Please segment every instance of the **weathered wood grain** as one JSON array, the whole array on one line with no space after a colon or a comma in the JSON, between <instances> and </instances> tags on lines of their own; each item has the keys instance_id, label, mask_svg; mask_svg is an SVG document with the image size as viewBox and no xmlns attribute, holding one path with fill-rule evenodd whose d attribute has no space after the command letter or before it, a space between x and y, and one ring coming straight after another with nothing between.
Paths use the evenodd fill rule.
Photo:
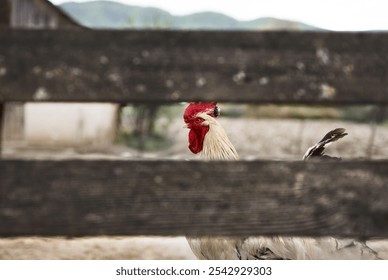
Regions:
<instances>
[{"instance_id":1,"label":"weathered wood grain","mask_svg":"<svg viewBox=\"0 0 388 280\"><path fill-rule=\"evenodd\" d=\"M369 103L388 104L388 33L274 32L194 31L48 31L1 30L0 35L0 82L2 86L0 101L45 101L128 102L160 102L210 100L215 101L267 103L305 103L334 104Z\"/></svg>"},{"instance_id":2,"label":"weathered wood grain","mask_svg":"<svg viewBox=\"0 0 388 280\"><path fill-rule=\"evenodd\" d=\"M2 155L2 150L3 136L3 132L4 116L4 112L5 108L4 103L0 102L0 159Z\"/></svg>"},{"instance_id":3,"label":"weathered wood grain","mask_svg":"<svg viewBox=\"0 0 388 280\"><path fill-rule=\"evenodd\" d=\"M388 237L388 161L322 162L275 162L271 161L231 162L144 161L106 160L70 160L62 161L4 160L0 160L0 236L40 235L45 236L63 235L68 236L99 235L182 235L186 234L237 235L277 234L290 235L330 235L363 237L380 236Z\"/></svg>"}]
</instances>

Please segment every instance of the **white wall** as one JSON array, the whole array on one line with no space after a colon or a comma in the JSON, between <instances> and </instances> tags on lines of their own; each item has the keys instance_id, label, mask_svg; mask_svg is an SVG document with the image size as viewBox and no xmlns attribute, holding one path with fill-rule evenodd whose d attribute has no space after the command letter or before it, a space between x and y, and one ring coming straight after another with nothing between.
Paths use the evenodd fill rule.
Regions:
<instances>
[{"instance_id":1,"label":"white wall","mask_svg":"<svg viewBox=\"0 0 388 280\"><path fill-rule=\"evenodd\" d=\"M99 148L110 145L114 139L116 131L116 121L117 105L102 103L89 103L85 104L73 103L27 103L25 106L25 139L28 145L41 146L87 146L91 148Z\"/></svg>"}]
</instances>

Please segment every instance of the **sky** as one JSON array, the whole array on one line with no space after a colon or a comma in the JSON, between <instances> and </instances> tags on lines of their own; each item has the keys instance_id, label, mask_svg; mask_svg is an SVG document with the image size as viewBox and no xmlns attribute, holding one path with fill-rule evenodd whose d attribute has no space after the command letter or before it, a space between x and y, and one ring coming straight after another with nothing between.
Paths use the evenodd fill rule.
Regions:
<instances>
[{"instance_id":1,"label":"sky","mask_svg":"<svg viewBox=\"0 0 388 280\"><path fill-rule=\"evenodd\" d=\"M117 2L146 7L155 7L163 9L175 15L185 15L198 12L209 11L219 12L233 17L239 20L250 20L262 17L273 17L299 21L319 27L331 30L339 31L388 30L388 0L279 0L114 0ZM69 2L69 0L49 0L56 5L65 2ZM88 2L84 0L70 0L73 2Z\"/></svg>"}]
</instances>

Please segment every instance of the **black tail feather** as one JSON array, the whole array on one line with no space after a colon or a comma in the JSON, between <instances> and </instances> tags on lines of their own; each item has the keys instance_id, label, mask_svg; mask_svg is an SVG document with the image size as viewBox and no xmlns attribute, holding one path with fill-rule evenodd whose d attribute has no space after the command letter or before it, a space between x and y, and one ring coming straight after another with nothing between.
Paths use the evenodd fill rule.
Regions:
<instances>
[{"instance_id":1,"label":"black tail feather","mask_svg":"<svg viewBox=\"0 0 388 280\"><path fill-rule=\"evenodd\" d=\"M308 149L303 157L303 160L306 160L312 157L320 157L326 159L333 159L337 160L341 158L332 157L324 155L324 151L327 145L340 139L347 135L344 128L337 128L329 132L317 143L313 146Z\"/></svg>"}]
</instances>

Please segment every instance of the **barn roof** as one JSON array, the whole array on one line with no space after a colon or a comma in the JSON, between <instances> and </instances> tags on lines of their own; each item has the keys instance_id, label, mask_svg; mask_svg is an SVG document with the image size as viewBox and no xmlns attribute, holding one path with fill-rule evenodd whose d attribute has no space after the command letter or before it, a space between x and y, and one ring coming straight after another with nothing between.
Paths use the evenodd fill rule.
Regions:
<instances>
[{"instance_id":1,"label":"barn roof","mask_svg":"<svg viewBox=\"0 0 388 280\"><path fill-rule=\"evenodd\" d=\"M63 10L48 0L6 0L4 1L0 1L0 27L9 27L46 28L63 28L82 29L87 27L83 26ZM54 26L42 23L47 16L55 18L55 22ZM35 21L36 16L42 18L36 23ZM31 20L31 18L35 19Z\"/></svg>"}]
</instances>

